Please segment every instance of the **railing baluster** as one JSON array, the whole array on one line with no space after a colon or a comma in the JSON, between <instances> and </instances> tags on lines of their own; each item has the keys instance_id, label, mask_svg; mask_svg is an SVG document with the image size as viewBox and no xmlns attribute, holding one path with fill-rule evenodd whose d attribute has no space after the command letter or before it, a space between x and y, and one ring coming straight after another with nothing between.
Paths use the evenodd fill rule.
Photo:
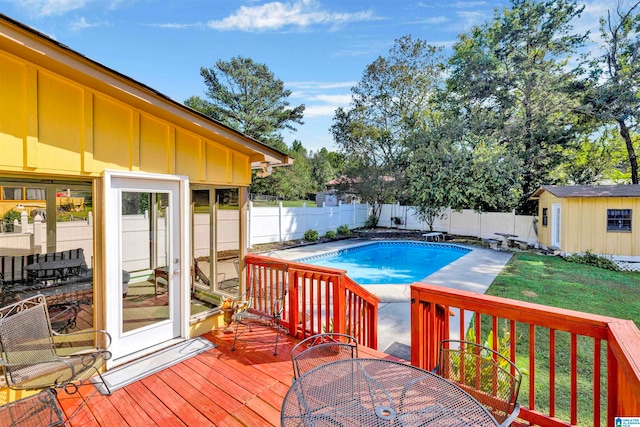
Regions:
<instances>
[{"instance_id":1,"label":"railing baluster","mask_svg":"<svg viewBox=\"0 0 640 427\"><path fill-rule=\"evenodd\" d=\"M529 408L533 410L536 406L535 405L535 354L536 348L535 344L536 340L535 333L535 324L529 324L529 381Z\"/></svg>"},{"instance_id":2,"label":"railing baluster","mask_svg":"<svg viewBox=\"0 0 640 427\"><path fill-rule=\"evenodd\" d=\"M550 385L549 390L549 415L554 418L555 414L555 400L556 362L556 333L555 329L550 329L549 332L550 342L549 347L549 381Z\"/></svg>"},{"instance_id":3,"label":"railing baluster","mask_svg":"<svg viewBox=\"0 0 640 427\"><path fill-rule=\"evenodd\" d=\"M601 383L600 385L601 377L601 340L597 339L594 339L594 354L593 385L594 383L593 392L593 400L594 404L593 423L594 427L600 427L601 407Z\"/></svg>"},{"instance_id":4,"label":"railing baluster","mask_svg":"<svg viewBox=\"0 0 640 427\"><path fill-rule=\"evenodd\" d=\"M577 389L578 385L577 372L577 360L578 356L577 345L577 336L575 333L571 333L570 342L570 393L571 397L570 404L570 419L572 424L577 424Z\"/></svg>"}]
</instances>

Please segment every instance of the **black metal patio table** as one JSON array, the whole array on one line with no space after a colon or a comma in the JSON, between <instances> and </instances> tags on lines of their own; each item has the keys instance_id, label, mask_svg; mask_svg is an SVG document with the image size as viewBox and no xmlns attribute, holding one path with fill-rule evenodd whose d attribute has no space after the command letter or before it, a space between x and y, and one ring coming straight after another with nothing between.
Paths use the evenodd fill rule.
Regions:
<instances>
[{"instance_id":1,"label":"black metal patio table","mask_svg":"<svg viewBox=\"0 0 640 427\"><path fill-rule=\"evenodd\" d=\"M281 426L448 426L498 426L498 422L477 400L456 385L435 374L404 363L381 359L346 359L321 365L305 373L295 381L285 396L281 411Z\"/></svg>"}]
</instances>

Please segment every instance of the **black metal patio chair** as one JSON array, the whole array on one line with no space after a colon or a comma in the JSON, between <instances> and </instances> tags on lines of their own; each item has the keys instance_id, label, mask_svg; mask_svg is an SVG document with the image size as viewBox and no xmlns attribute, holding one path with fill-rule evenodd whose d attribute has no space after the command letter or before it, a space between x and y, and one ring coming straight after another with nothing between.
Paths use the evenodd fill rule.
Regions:
<instances>
[{"instance_id":1,"label":"black metal patio chair","mask_svg":"<svg viewBox=\"0 0 640 427\"><path fill-rule=\"evenodd\" d=\"M100 373L100 369L112 355L107 349L111 341L110 335L106 331L92 330L84 330L67 334L61 334L52 330L45 297L41 294L0 308L0 364L4 369L7 386L14 390L49 389L53 391L64 389L67 394L77 393L79 386L97 374L109 394L112 394ZM69 418L70 419L82 408L98 389L97 386Z\"/></svg>"},{"instance_id":2,"label":"black metal patio chair","mask_svg":"<svg viewBox=\"0 0 640 427\"><path fill-rule=\"evenodd\" d=\"M291 355L295 380L303 374L313 368L337 360L358 357L358 342L353 336L335 333L324 333L308 337L297 344L292 350Z\"/></svg>"},{"instance_id":3,"label":"black metal patio chair","mask_svg":"<svg viewBox=\"0 0 640 427\"><path fill-rule=\"evenodd\" d=\"M252 331L252 327L266 327L275 331L274 354L276 356L279 337L288 331L281 325L282 315L285 308L285 301L288 279L287 265L280 263L262 263L258 265L252 265L248 278L247 289L246 293L234 301L235 313L233 317L235 322L234 340L231 349L235 352L237 340L241 340L240 336L247 330Z\"/></svg>"},{"instance_id":4,"label":"black metal patio chair","mask_svg":"<svg viewBox=\"0 0 640 427\"><path fill-rule=\"evenodd\" d=\"M521 372L517 366L500 353L480 344L473 342L458 340L442 340L440 347L439 362L435 372L451 381L466 391L488 409L501 426L509 426L517 418L520 408L517 400L522 377Z\"/></svg>"}]
</instances>

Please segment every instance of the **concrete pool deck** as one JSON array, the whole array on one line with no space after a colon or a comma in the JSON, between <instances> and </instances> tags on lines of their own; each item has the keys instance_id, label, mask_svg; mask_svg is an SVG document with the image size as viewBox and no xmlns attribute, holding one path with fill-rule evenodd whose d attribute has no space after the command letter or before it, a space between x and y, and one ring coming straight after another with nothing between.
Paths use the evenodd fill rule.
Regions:
<instances>
[{"instance_id":1,"label":"concrete pool deck","mask_svg":"<svg viewBox=\"0 0 640 427\"><path fill-rule=\"evenodd\" d=\"M512 256L513 253L461 244L451 243L459 246L473 249L469 253L423 279L418 282L479 293L484 293ZM360 285L380 298L378 325L378 349L410 361L409 351L411 343L410 330L410 285L402 284L382 284L378 285ZM338 241L271 252L278 257L288 260L294 260L327 252L331 252L382 240L353 239L344 241Z\"/></svg>"}]
</instances>

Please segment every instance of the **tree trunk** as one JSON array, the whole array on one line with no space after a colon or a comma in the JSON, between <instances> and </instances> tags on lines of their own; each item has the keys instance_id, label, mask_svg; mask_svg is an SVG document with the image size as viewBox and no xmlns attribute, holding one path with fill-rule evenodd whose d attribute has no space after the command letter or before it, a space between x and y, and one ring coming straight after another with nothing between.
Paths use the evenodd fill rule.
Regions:
<instances>
[{"instance_id":1,"label":"tree trunk","mask_svg":"<svg viewBox=\"0 0 640 427\"><path fill-rule=\"evenodd\" d=\"M631 176L632 184L639 184L638 175L638 164L636 155L632 140L630 135L629 130L626 124L623 119L618 119L619 129L621 137L624 139L626 146L628 154L629 161L631 169Z\"/></svg>"}]
</instances>

